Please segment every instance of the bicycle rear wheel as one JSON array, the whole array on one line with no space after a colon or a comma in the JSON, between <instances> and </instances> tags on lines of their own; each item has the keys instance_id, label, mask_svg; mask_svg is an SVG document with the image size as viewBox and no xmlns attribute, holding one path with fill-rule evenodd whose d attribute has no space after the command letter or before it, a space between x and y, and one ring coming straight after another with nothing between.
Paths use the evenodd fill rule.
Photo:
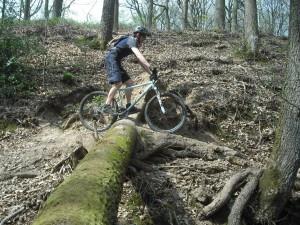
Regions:
<instances>
[{"instance_id":1,"label":"bicycle rear wheel","mask_svg":"<svg viewBox=\"0 0 300 225\"><path fill-rule=\"evenodd\" d=\"M160 96L162 104L166 111L165 113L162 112L157 96L152 97L146 104L145 109L145 119L148 124L150 128L156 131L166 131L171 133L175 132L182 127L186 119L186 109L185 105L181 99L176 95L172 93L165 93Z\"/></svg>"},{"instance_id":2,"label":"bicycle rear wheel","mask_svg":"<svg viewBox=\"0 0 300 225\"><path fill-rule=\"evenodd\" d=\"M79 113L80 119L83 125L88 129L94 131L96 127L98 132L104 131L110 128L113 123L117 120L117 116L118 106L115 100L113 102L112 113L107 113L103 112L103 108L105 104L107 97L107 93L100 91L95 91L85 96L82 100L80 104Z\"/></svg>"}]
</instances>

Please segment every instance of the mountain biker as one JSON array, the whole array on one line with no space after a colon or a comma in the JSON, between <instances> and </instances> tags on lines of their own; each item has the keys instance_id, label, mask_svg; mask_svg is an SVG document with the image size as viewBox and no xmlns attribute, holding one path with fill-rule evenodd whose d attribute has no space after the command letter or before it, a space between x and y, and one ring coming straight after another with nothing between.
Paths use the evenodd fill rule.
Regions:
<instances>
[{"instance_id":1,"label":"mountain biker","mask_svg":"<svg viewBox=\"0 0 300 225\"><path fill-rule=\"evenodd\" d=\"M109 51L105 59L105 64L108 78L108 82L112 85L107 97L107 99L104 108L104 112L112 112L112 102L115 95L118 89L124 84L128 87L135 85L133 81L129 76L122 66L121 61L129 55L134 54L137 58L140 64L147 73L151 74L150 65L143 55L139 49L142 45L147 36L150 36L150 32L145 28L141 26L137 26L133 32L133 35L121 38L117 40L113 47L109 49ZM127 102L126 107L127 108L131 105L131 101L132 89L125 93ZM130 113L135 113L139 111L136 107L133 106L130 111Z\"/></svg>"}]
</instances>

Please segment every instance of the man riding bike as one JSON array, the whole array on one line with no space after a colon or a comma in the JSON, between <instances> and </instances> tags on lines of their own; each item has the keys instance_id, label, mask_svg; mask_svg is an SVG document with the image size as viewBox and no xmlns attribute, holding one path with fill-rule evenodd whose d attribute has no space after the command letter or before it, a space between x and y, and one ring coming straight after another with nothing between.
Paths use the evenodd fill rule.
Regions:
<instances>
[{"instance_id":1,"label":"man riding bike","mask_svg":"<svg viewBox=\"0 0 300 225\"><path fill-rule=\"evenodd\" d=\"M150 32L145 28L139 25L134 31L132 35L122 38L115 43L114 47L110 48L108 54L106 55L105 62L106 69L107 71L108 81L112 86L108 94L106 102L104 109L105 112L112 112L112 103L115 95L118 89L124 84L128 87L134 85L134 83L122 66L121 61L129 55L134 54L137 58L140 64L144 69L147 73L151 74L150 65L143 55L139 49L142 45L147 36L150 36ZM127 103L126 108L128 108L131 104L131 99L132 91L127 91L125 95ZM135 113L139 111L136 107L132 107L129 113Z\"/></svg>"}]
</instances>

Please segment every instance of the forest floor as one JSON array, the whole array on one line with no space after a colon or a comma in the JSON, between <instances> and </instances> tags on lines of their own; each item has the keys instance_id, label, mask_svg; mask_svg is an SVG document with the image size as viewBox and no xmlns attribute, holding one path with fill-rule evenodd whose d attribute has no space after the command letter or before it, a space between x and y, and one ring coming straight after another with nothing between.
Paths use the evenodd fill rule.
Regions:
<instances>
[{"instance_id":1,"label":"forest floor","mask_svg":"<svg viewBox=\"0 0 300 225\"><path fill-rule=\"evenodd\" d=\"M152 173L145 172L147 176L166 180L164 188L156 187L162 191L175 193L176 197L173 201L182 206L182 214L175 215L178 224L212 225L225 223L228 212L221 212L218 216L204 220L200 216L202 208L210 202L214 196L224 185L228 178L245 168L263 168L270 154L274 140L277 119L279 118L280 94L283 84L286 67L287 40L273 37L262 37L260 55L258 59L245 59L245 54L241 53L242 40L239 36L212 32L189 31L182 33L167 33L157 32L151 38L147 39L142 51L153 66L157 67L161 75L161 85L164 90L174 90L184 98L186 103L199 118L198 129L194 129L190 121L176 134L197 140L230 148L239 153L237 157L225 157L221 155L203 158L178 158L174 160L159 160L155 159L148 161L157 169ZM4 224L31 224L40 207L49 194L72 170L67 164L53 172L54 167L82 144L87 150L94 142L93 133L87 130L77 121L65 127L65 123L78 109L78 104L82 97L90 91L97 89L107 89L103 60L104 52L92 49L77 41L93 36L97 31L85 30L67 25L50 27L29 27L22 30L22 35L38 35L42 41L46 54L23 59L34 68L34 73L30 74L38 87L31 95L17 99L13 102L5 98L0 107L0 120L14 122L10 129L3 129L0 134L0 221L20 209L19 213ZM161 224L151 221L151 216L130 178L125 181L118 215L120 224ZM124 63L131 77L138 83L147 78L133 56ZM72 74L71 82L64 82L63 78L66 73ZM279 224L293 224L288 217Z\"/></svg>"}]
</instances>

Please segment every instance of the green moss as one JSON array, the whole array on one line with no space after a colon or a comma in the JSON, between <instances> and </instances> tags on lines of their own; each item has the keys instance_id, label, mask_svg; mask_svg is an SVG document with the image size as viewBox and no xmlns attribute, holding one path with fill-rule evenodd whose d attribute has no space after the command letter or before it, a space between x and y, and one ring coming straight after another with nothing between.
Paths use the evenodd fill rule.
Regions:
<instances>
[{"instance_id":1,"label":"green moss","mask_svg":"<svg viewBox=\"0 0 300 225\"><path fill-rule=\"evenodd\" d=\"M81 36L77 38L74 41L77 46L81 48L87 48L99 50L99 49L102 50L102 46L100 40L99 41L98 37L91 37L93 38Z\"/></svg>"},{"instance_id":2,"label":"green moss","mask_svg":"<svg viewBox=\"0 0 300 225\"><path fill-rule=\"evenodd\" d=\"M264 62L268 62L269 60L268 58L261 54L257 52L255 53L252 52L249 47L246 43L245 41L241 43L235 48L234 47L233 55L238 58L248 61Z\"/></svg>"},{"instance_id":3,"label":"green moss","mask_svg":"<svg viewBox=\"0 0 300 225\"><path fill-rule=\"evenodd\" d=\"M88 154L77 167L73 174L64 181L50 196L35 222L34 225L47 225L62 224L83 225L101 225L112 224L116 217L117 209L121 194L123 178L132 154L135 143L136 131L133 126L119 126L108 131L102 142L97 143L93 149Z\"/></svg>"},{"instance_id":4,"label":"green moss","mask_svg":"<svg viewBox=\"0 0 300 225\"><path fill-rule=\"evenodd\" d=\"M17 124L14 122L6 120L0 120L0 131L7 131L12 132L16 130L17 128Z\"/></svg>"},{"instance_id":5,"label":"green moss","mask_svg":"<svg viewBox=\"0 0 300 225\"><path fill-rule=\"evenodd\" d=\"M66 71L66 72L63 73L62 82L66 84L71 85L75 83L74 74L71 73Z\"/></svg>"},{"instance_id":6,"label":"green moss","mask_svg":"<svg viewBox=\"0 0 300 225\"><path fill-rule=\"evenodd\" d=\"M259 204L262 211L263 212L266 210L270 210L270 206L275 205L272 203L275 203L277 198L277 192L280 184L281 178L280 171L274 166L272 166L265 170L262 177L261 177L259 185L260 195L259 200Z\"/></svg>"},{"instance_id":7,"label":"green moss","mask_svg":"<svg viewBox=\"0 0 300 225\"><path fill-rule=\"evenodd\" d=\"M132 192L127 202L126 203L125 208L126 208L128 213L129 213L128 217L132 220L131 222L136 225L153 225L153 222L150 216L151 215L145 214L144 210L144 204L141 196L140 193L134 192Z\"/></svg>"}]
</instances>

